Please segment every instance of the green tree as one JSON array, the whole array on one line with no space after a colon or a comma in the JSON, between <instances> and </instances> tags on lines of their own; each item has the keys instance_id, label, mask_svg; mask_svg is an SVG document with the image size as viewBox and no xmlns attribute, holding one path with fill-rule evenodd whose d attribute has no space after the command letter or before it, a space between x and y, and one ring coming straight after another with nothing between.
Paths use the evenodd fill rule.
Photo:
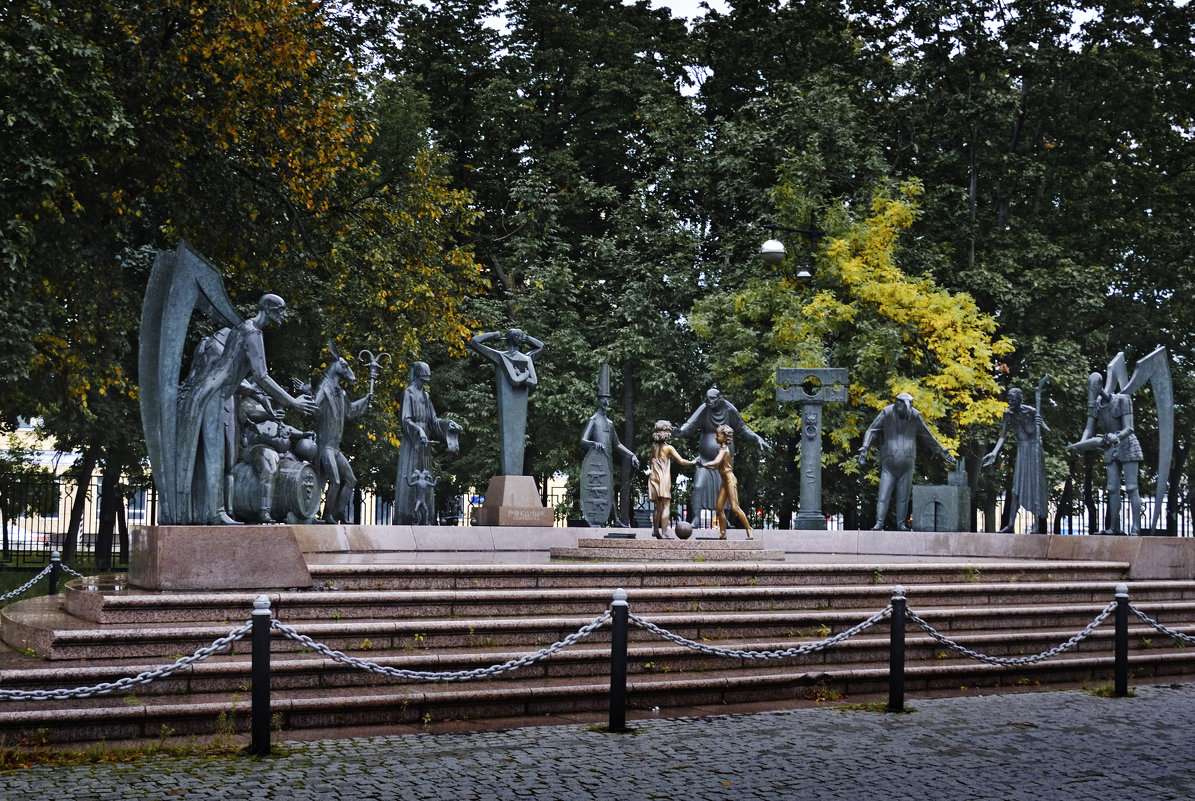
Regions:
<instances>
[{"instance_id":1,"label":"green tree","mask_svg":"<svg viewBox=\"0 0 1195 801\"><path fill-rule=\"evenodd\" d=\"M405 125L419 117L418 104L361 69L371 58L354 49L362 37L342 8L280 0L207 3L173 0L148 6L115 1L68 13L50 3L22 4L29 23L10 26L13 52L22 53L50 26L61 28L59 39L80 43L79 68L46 81L44 92L58 91L77 106L49 110L62 118L89 103L114 110L109 119L82 119L74 135L22 140L31 164L64 165L50 205L71 214L35 216L43 196L15 197L6 208L19 228L33 328L4 325L4 336L26 340L24 366L32 380L4 383L5 413L40 414L60 447L84 452L83 465L99 463L116 475L140 461L135 363L141 297L154 248L171 248L183 236L223 267L231 296L248 312L264 290L284 295L296 313L281 337L269 339L271 365L281 375L310 376L330 335L342 340L342 350L383 347L396 353L422 339L459 342L468 326L461 298L481 285L477 265L456 243L476 218L467 194L450 187L441 162L417 130L374 138L383 124ZM396 393L379 393L380 421L374 439L392 437ZM38 114L34 83L20 98L25 115ZM378 331L397 331L397 340L379 341ZM4 200L11 179L6 161ZM59 120L45 113L48 128Z\"/></svg>"},{"instance_id":2,"label":"green tree","mask_svg":"<svg viewBox=\"0 0 1195 801\"><path fill-rule=\"evenodd\" d=\"M541 478L560 471L574 473L581 457L578 441L583 423L593 413L598 367L609 362L614 374L614 418L630 422L682 415L696 351L682 317L693 299L696 232L691 171L702 129L692 103L679 92L689 60L685 24L644 3L513 0L504 5L506 28L498 33L484 22L493 5L483 2L441 2L409 12L419 26L409 32L400 61L404 77L428 95L435 139L458 159L453 171L485 213L472 241L491 288L472 305L487 330L518 324L549 344L540 361L540 386L532 397L527 469ZM466 425L471 453L463 454L457 466L480 485L497 469L496 421L488 371L476 363L432 365L450 391L443 408L458 411ZM647 437L625 428L622 440L645 451Z\"/></svg>"},{"instance_id":3,"label":"green tree","mask_svg":"<svg viewBox=\"0 0 1195 801\"><path fill-rule=\"evenodd\" d=\"M945 292L927 276L908 275L896 264L901 236L915 221L920 185L906 182L897 196L879 192L866 213L855 212L852 204L838 203L827 209L829 233L818 254L814 276L809 286L795 276L791 259L772 273L758 275L739 288L709 295L695 305L692 325L706 343L714 373L724 388L752 401L740 410L758 432L792 446L776 450L766 473L774 482L761 481L757 489L773 508L791 509L791 491L800 484L795 460L801 420L798 407L775 400L777 367L847 367L850 378L849 401L844 407L827 406L824 421L826 512L851 514L856 505L846 481L857 481L853 452L872 417L900 392L909 392L922 416L943 442L955 448L969 428L996 420L1002 408L993 396L998 389L990 369L993 359L1010 351L1010 341L995 336L995 320L979 311L970 296ZM808 201L798 186L782 182L773 193L782 220L800 219Z\"/></svg>"}]
</instances>

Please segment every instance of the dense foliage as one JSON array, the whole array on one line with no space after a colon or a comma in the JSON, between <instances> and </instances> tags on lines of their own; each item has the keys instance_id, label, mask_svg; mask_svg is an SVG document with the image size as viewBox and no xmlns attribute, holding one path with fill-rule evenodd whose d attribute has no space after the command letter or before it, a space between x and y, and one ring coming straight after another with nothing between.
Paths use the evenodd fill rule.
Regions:
<instances>
[{"instance_id":1,"label":"dense foliage","mask_svg":"<svg viewBox=\"0 0 1195 801\"><path fill-rule=\"evenodd\" d=\"M1189 450L1195 233L1190 213L1195 197L1195 8L1178 0L980 0L968 3L915 0L732 0L688 25L643 0L415 0L94 2L85 11L59 0L16 0L0 9L0 376L0 408L6 421L39 414L60 443L127 466L138 462L135 363L137 310L152 252L185 237L222 266L235 300L248 306L265 289L286 296L296 316L266 341L280 374L313 373L329 336L349 351L384 348L397 358L378 386L379 408L348 441L367 483L387 493L398 434L394 407L412 359L431 361L435 404L466 427L461 455L441 460L445 490L480 485L497 469L497 428L488 366L461 356L468 334L518 325L548 343L531 409L527 472L575 474L600 364L614 368L614 417L628 445L645 456L655 419L683 420L715 383L776 446L764 464L743 459L744 498L786 520L796 493L795 411L774 402L777 366L845 366L851 371L851 404L826 412L826 509L853 515L869 490L848 458L871 414L904 389L969 467L983 506L1005 487L1011 462L980 474L976 460L994 439L1005 386L1032 389L1046 372L1047 459L1052 485L1089 479L1099 467L1064 451L1083 429L1085 376L1125 349L1131 363L1160 344L1170 348L1179 402L1176 486L1185 494ZM773 227L809 229L817 236L780 232L792 255L776 269L763 266L757 249ZM643 487L628 469L624 505ZM796 262L812 263L812 280L796 280Z\"/></svg>"}]
</instances>

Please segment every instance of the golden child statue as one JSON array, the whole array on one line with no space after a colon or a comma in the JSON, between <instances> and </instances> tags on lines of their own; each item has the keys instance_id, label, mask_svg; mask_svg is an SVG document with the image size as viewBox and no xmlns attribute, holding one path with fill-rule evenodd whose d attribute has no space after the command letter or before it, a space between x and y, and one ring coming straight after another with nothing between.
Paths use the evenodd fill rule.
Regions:
<instances>
[{"instance_id":1,"label":"golden child statue","mask_svg":"<svg viewBox=\"0 0 1195 801\"><path fill-rule=\"evenodd\" d=\"M745 514L739 504L737 480L733 472L732 456L729 446L733 441L734 431L730 426L720 425L716 431L716 441L719 447L718 453L709 461L699 462L703 467L719 472L722 480L715 504L717 524L720 532L720 539L726 539L727 524L724 506L728 504L742 523L746 531L747 539L752 539L752 529Z\"/></svg>"},{"instance_id":2,"label":"golden child statue","mask_svg":"<svg viewBox=\"0 0 1195 801\"><path fill-rule=\"evenodd\" d=\"M697 462L683 458L669 442L672 436L672 426L669 421L661 420L655 423L651 453L648 491L649 499L654 503L652 536L663 539L670 526L671 462L675 461L684 466L693 466Z\"/></svg>"}]
</instances>

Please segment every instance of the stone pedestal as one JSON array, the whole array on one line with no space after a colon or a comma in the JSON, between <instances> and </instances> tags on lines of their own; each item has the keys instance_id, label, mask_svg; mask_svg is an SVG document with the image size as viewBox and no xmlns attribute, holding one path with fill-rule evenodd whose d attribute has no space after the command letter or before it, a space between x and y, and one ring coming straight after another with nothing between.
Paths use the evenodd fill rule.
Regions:
<instances>
[{"instance_id":1,"label":"stone pedestal","mask_svg":"<svg viewBox=\"0 0 1195 801\"><path fill-rule=\"evenodd\" d=\"M477 514L477 524L484 526L496 526L551 527L554 522L554 510L544 507L533 479L529 476L502 475L491 478L485 496L484 502Z\"/></svg>"},{"instance_id":2,"label":"stone pedestal","mask_svg":"<svg viewBox=\"0 0 1195 801\"><path fill-rule=\"evenodd\" d=\"M970 527L970 489L967 483L966 474L961 468L948 475L949 485L914 485L912 495L912 528L916 531L945 531L958 532Z\"/></svg>"},{"instance_id":3,"label":"stone pedestal","mask_svg":"<svg viewBox=\"0 0 1195 801\"><path fill-rule=\"evenodd\" d=\"M251 590L279 588L310 588L313 582L291 525L245 525L241 526L172 526L138 527L132 529L128 577L129 583L142 589L199 591L214 590Z\"/></svg>"},{"instance_id":4,"label":"stone pedestal","mask_svg":"<svg viewBox=\"0 0 1195 801\"><path fill-rule=\"evenodd\" d=\"M776 398L780 402L797 402L802 404L801 475L799 512L796 517L795 528L801 530L827 530L827 520L820 507L822 491L822 405L833 402L839 403L847 401L848 371L844 368L778 368Z\"/></svg>"}]
</instances>

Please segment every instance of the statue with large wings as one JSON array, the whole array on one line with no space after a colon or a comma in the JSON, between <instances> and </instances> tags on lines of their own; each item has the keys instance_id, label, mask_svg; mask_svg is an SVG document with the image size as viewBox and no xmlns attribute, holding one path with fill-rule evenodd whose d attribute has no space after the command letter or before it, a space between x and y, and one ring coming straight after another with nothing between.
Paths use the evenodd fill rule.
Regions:
<instances>
[{"instance_id":1,"label":"statue with large wings","mask_svg":"<svg viewBox=\"0 0 1195 801\"><path fill-rule=\"evenodd\" d=\"M139 359L140 405L147 447L160 502L159 522L163 524L218 524L235 522L229 514L232 504L231 478L235 449L233 397L244 379L252 376L257 386L285 406L311 415L315 405L310 398L295 398L274 381L267 372L261 330L268 325L280 323L286 316L286 302L271 293L260 298L257 315L245 321L238 315L226 293L218 268L183 241L174 252L159 252L151 272L142 311ZM188 326L196 308L226 327L200 341L188 375L180 383Z\"/></svg>"},{"instance_id":2,"label":"statue with large wings","mask_svg":"<svg viewBox=\"0 0 1195 801\"><path fill-rule=\"evenodd\" d=\"M1109 365L1106 377L1094 371L1088 379L1088 418L1082 438L1067 448L1077 451L1102 450L1108 474L1108 524L1102 534L1124 534L1121 523L1121 483L1129 498L1131 513L1130 535L1139 535L1142 504L1138 486L1139 466L1144 457L1135 429L1132 393L1146 384L1151 384L1157 412L1159 437L1156 496L1150 528L1157 531L1163 501L1167 488L1173 440L1173 391L1166 348L1159 347L1136 363L1132 376L1128 376L1124 352L1119 352ZM1104 432L1100 435L1095 434L1096 426Z\"/></svg>"}]
</instances>

